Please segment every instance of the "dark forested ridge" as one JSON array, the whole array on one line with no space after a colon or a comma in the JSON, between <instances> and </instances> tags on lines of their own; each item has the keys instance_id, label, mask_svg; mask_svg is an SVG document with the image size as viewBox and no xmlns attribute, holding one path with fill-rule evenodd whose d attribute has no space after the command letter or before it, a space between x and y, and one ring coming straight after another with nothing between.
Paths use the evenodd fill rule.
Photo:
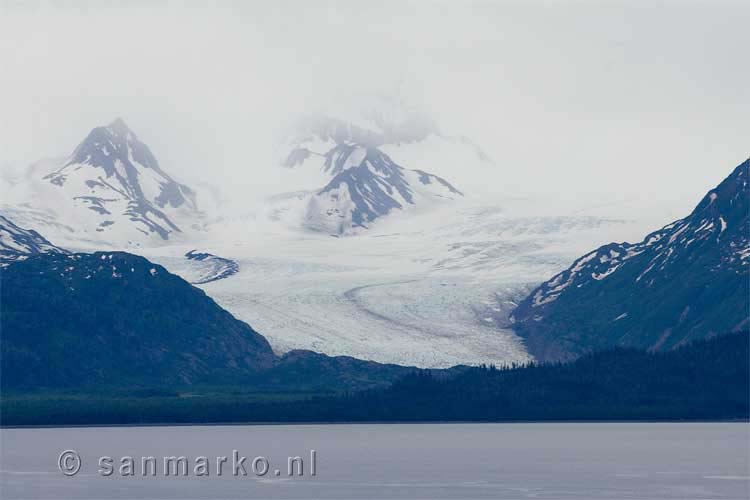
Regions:
<instances>
[{"instance_id":1,"label":"dark forested ridge","mask_svg":"<svg viewBox=\"0 0 750 500\"><path fill-rule=\"evenodd\" d=\"M587 355L569 364L532 365L515 369L473 368L447 380L437 380L429 374L415 374L407 376L386 390L355 396L347 404L342 399L333 414L349 412L352 419L447 420L567 420L715 419L747 418L750 393L748 334L740 333L697 342L671 352L651 353L640 350L621 348Z\"/></svg>"},{"instance_id":2,"label":"dark forested ridge","mask_svg":"<svg viewBox=\"0 0 750 500\"><path fill-rule=\"evenodd\" d=\"M216 381L248 377L273 363L275 356L265 338L221 308L206 294L165 269L141 257L121 252L98 252L91 254L40 253L2 269L0 295L2 335L0 341L2 360L2 389L7 390L25 390L112 385L163 384L168 385L187 384L208 380Z\"/></svg>"},{"instance_id":3,"label":"dark forested ridge","mask_svg":"<svg viewBox=\"0 0 750 500\"><path fill-rule=\"evenodd\" d=\"M500 369L490 367L457 369L452 377L426 372L414 372L406 375L390 387L337 396L270 398L239 391L207 392L200 398L174 393L121 397L88 396L79 394L12 398L2 399L2 425L169 423L276 422L457 421L680 420L749 419L750 380L748 334L736 333L693 343L673 351L657 353L622 348L586 355L569 364L552 364Z\"/></svg>"}]
</instances>

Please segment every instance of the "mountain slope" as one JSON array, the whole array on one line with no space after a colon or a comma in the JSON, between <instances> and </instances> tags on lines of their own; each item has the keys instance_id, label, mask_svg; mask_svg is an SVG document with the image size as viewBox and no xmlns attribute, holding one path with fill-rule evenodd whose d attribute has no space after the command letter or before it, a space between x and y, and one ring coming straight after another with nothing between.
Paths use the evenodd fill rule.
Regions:
<instances>
[{"instance_id":1,"label":"mountain slope","mask_svg":"<svg viewBox=\"0 0 750 500\"><path fill-rule=\"evenodd\" d=\"M7 265L17 260L22 260L31 255L48 252L61 253L67 253L67 250L61 248L54 245L35 231L21 228L16 225L4 216L0 215L0 267Z\"/></svg>"},{"instance_id":2,"label":"mountain slope","mask_svg":"<svg viewBox=\"0 0 750 500\"><path fill-rule=\"evenodd\" d=\"M41 254L3 268L0 308L2 306L2 382L5 387L27 388L56 387L104 384L184 384L247 377L272 364L276 359L265 338L221 308L203 292L144 258L121 252L89 254Z\"/></svg>"},{"instance_id":3,"label":"mountain slope","mask_svg":"<svg viewBox=\"0 0 750 500\"><path fill-rule=\"evenodd\" d=\"M388 214L394 209L403 210L407 207L451 200L459 197L463 194L442 178L419 170L409 170L398 165L387 155L377 148L348 144L339 144L326 154L323 170L334 176L326 186L311 197L307 204L304 223L306 227L335 234L347 234L358 228L366 228L377 219Z\"/></svg>"},{"instance_id":4,"label":"mountain slope","mask_svg":"<svg viewBox=\"0 0 750 500\"><path fill-rule=\"evenodd\" d=\"M513 312L514 329L524 338L531 354L544 361L574 358L586 352L617 346L626 346L660 350L672 349L693 340L707 338L724 332L748 330L748 279L750 275L750 211L748 181L750 160L746 160L703 198L690 215L650 234L641 243L612 243L601 247L575 261L572 266L536 288Z\"/></svg>"}]
</instances>

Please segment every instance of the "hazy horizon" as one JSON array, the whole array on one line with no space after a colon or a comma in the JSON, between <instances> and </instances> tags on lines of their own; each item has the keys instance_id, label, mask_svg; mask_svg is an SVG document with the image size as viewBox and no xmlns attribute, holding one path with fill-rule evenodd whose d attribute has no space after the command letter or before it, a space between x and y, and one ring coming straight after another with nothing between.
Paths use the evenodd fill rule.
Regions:
<instances>
[{"instance_id":1,"label":"hazy horizon","mask_svg":"<svg viewBox=\"0 0 750 500\"><path fill-rule=\"evenodd\" d=\"M206 182L242 193L277 172L272 149L280 126L295 115L316 111L345 115L376 95L392 96L429 113L446 133L465 135L482 147L496 163L486 182L498 186L498 191L575 197L592 193L649 199L674 199L678 205L690 206L750 154L749 104L747 86L750 70L741 60L741 48L750 45L750 7L739 2L695 3L595 3L437 2L388 3L377 7L361 2L254 4L222 2L214 8L124 3L107 7L61 7L2 3L0 59L5 66L1 165L27 163L41 158L69 154L91 129L121 116L153 151L165 170L182 182ZM460 186L462 173L459 165L450 180Z\"/></svg>"}]
</instances>

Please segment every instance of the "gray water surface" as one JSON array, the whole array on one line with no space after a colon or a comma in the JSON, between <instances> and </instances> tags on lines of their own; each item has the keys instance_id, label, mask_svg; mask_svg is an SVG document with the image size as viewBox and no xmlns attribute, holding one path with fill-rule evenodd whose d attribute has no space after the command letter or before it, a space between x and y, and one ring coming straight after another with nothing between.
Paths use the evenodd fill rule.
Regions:
<instances>
[{"instance_id":1,"label":"gray water surface","mask_svg":"<svg viewBox=\"0 0 750 500\"><path fill-rule=\"evenodd\" d=\"M0 430L0 498L171 499L279 498L284 499L526 499L749 499L748 449L750 426L743 423L623 423L581 424L451 424L135 427L27 429ZM81 469L75 476L67 477L58 470L58 458L62 450L75 450L81 457ZM185 456L189 463L189 476L163 476L163 456ZM247 476L232 476L232 452L246 457ZM288 477L288 459L297 455L304 461L303 477ZM142 477L142 456L158 459L158 475ZM262 478L252 472L250 462L261 455L268 460L269 470ZM210 477L197 477L193 468L199 456L208 457ZM134 477L119 475L122 456L134 456ZM103 477L97 463L102 456L113 457L113 476ZM217 476L215 459L227 455L222 477ZM315 450L315 476L311 475L310 450Z\"/></svg>"}]
</instances>

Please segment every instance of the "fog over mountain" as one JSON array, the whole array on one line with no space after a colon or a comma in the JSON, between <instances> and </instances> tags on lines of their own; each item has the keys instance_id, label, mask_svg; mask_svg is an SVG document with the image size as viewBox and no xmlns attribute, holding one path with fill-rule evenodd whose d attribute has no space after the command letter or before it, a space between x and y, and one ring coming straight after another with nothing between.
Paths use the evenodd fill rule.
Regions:
<instances>
[{"instance_id":1,"label":"fog over mountain","mask_svg":"<svg viewBox=\"0 0 750 500\"><path fill-rule=\"evenodd\" d=\"M470 193L470 184L484 185L492 195L545 194L540 198L552 206L564 198L640 199L659 198L672 207L664 222L689 210L694 199L725 176L724 166L746 157L749 133L748 65L741 64L743 47L748 47L750 8L739 2L652 5L628 3L557 5L482 2L468 3L269 3L265 5L221 2L215 7L126 6L2 4L0 25L5 41L0 46L0 59L4 64L0 148L3 152L3 173L45 157L63 156L95 126L121 116L151 149L166 172L197 190L200 182L218 187L222 197L243 202L266 195L269 186L286 182L275 164L277 147L285 122L293 115L320 112L349 119L371 109L372 96L382 96L424 111L444 134L466 136L482 148L497 166L484 177L469 179L458 166L442 168L403 164L440 175ZM138 36L111 36L132 31L137 25Z\"/></svg>"}]
</instances>

